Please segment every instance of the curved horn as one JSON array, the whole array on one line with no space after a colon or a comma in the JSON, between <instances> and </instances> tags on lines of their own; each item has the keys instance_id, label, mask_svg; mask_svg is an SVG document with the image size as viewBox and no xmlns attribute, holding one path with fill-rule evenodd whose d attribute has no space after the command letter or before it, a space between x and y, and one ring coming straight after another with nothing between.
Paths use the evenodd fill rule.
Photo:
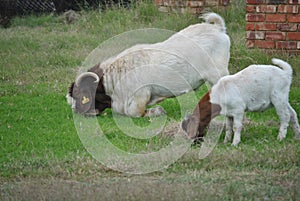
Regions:
<instances>
[{"instance_id":1,"label":"curved horn","mask_svg":"<svg viewBox=\"0 0 300 201\"><path fill-rule=\"evenodd\" d=\"M79 86L79 84L82 80L84 78L90 76L96 79L97 80L93 82L96 83L98 83L100 79L98 75L96 73L90 72L85 72L78 76L75 82L76 85Z\"/></svg>"}]
</instances>

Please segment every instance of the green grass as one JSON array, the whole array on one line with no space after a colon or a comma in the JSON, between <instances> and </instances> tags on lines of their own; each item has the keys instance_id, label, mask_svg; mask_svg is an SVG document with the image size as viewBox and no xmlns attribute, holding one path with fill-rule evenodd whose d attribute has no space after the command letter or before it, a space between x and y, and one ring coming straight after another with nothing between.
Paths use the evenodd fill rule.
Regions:
<instances>
[{"instance_id":1,"label":"green grass","mask_svg":"<svg viewBox=\"0 0 300 201\"><path fill-rule=\"evenodd\" d=\"M131 30L143 28L159 28L177 31L191 24L199 22L197 16L187 14L159 13L156 7L151 4L143 2L135 5L130 9L114 8L104 11L82 11L79 19L72 24L66 24L62 16L53 15L33 16L13 19L11 28L6 29L0 28L0 200L39 200L48 199L87 200L107 199L122 200L143 200L147 197L157 201L163 198L170 200L299 200L300 172L300 142L293 139L293 134L289 128L287 139L281 142L276 139L279 126L278 118L274 109L261 113L247 113L246 117L249 123L245 124L242 134L242 141L237 149L222 143L224 136L223 132L216 147L206 159L198 160L199 147L194 146L180 159L165 169L145 175L129 175L111 170L93 159L83 146L75 129L72 112L65 99L69 84L74 80L80 65L93 49L106 40L114 36ZM284 54L268 54L262 50L245 48L245 5L244 1L236 1L226 10L217 11L225 18L228 33L232 42L229 68L232 74L253 63L270 63L272 57L278 57L288 61L293 66L294 76L289 101L299 115L300 111L300 57ZM106 110L104 114L97 118L108 139L115 145L121 149L135 153L148 152L159 149L170 143L171 138L162 134L150 139L140 140L126 136L115 124L111 110ZM167 123L173 120L180 122L181 116L177 99L169 99L160 103L168 113ZM144 126L149 125L149 118L133 119L135 125ZM199 99L208 90L205 86L196 94Z\"/></svg>"}]
</instances>

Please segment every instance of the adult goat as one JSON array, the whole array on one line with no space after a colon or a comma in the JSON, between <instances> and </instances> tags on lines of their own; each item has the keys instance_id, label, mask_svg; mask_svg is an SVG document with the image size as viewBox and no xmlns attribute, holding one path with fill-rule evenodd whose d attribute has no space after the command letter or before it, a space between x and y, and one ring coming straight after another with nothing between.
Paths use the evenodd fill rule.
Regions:
<instances>
[{"instance_id":1,"label":"adult goat","mask_svg":"<svg viewBox=\"0 0 300 201\"><path fill-rule=\"evenodd\" d=\"M189 26L170 37L165 41L153 44L139 44L125 50L119 54L106 60L90 69L89 71L81 74L71 86L67 96L68 102L76 112L83 114L89 114L98 115L106 108L112 107L113 111L117 113L133 117L160 115L165 112L161 107L147 109L146 105L152 105L167 98L181 95L190 91L195 90L206 81L212 85L216 83L222 76L229 74L228 69L228 65L230 54L230 39L226 33L226 29L224 21L220 16L214 13L204 15L205 22Z\"/></svg>"}]
</instances>

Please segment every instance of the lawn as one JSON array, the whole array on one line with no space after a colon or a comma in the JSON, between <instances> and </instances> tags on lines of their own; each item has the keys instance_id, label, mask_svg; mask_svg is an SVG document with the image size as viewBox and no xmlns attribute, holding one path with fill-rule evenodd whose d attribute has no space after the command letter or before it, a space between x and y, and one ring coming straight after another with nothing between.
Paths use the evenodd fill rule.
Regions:
<instances>
[{"instance_id":1,"label":"lawn","mask_svg":"<svg viewBox=\"0 0 300 201\"><path fill-rule=\"evenodd\" d=\"M129 8L116 8L94 11L82 11L79 18L73 24L67 24L62 15L50 15L19 17L14 19L10 28L0 28L0 200L300 200L300 142L294 139L292 129L288 130L287 138L281 142L277 141L279 121L274 108L262 113L247 113L241 142L237 148L222 143L224 132L220 137L217 144L207 157L199 159L200 146L192 146L177 160L164 168L145 174L130 174L112 170L97 160L88 152L76 130L76 121L82 117L74 116L65 98L69 85L75 78L83 62L93 50L106 41L120 34L139 29L154 28L176 31L200 21L197 16L188 14L160 13L154 5L147 3L138 3ZM236 1L226 10L215 11L225 18L228 34L231 39L231 57L229 67L230 72L234 73L251 64L269 64L274 56L289 62L295 70L290 95L290 102L300 118L300 57L281 53L267 53L262 50L245 48L245 1ZM97 121L105 134L106 140L123 151L137 154L159 150L172 142L174 137L167 130L149 139L136 139L124 134L114 120L114 114L108 109L100 117L89 119L83 118L82 121ZM159 104L167 111L166 125L175 129L181 120L180 105L177 99L168 99ZM132 119L134 124L143 128L151 123L149 118ZM204 85L196 94L198 100L208 89ZM130 118L120 119L125 122ZM192 102L192 107L197 104Z\"/></svg>"}]
</instances>

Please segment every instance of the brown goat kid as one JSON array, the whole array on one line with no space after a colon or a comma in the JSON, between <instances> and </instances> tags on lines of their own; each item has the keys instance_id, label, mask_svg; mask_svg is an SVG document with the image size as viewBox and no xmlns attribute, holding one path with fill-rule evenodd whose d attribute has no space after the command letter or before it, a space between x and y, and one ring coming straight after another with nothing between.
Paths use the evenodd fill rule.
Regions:
<instances>
[{"instance_id":1,"label":"brown goat kid","mask_svg":"<svg viewBox=\"0 0 300 201\"><path fill-rule=\"evenodd\" d=\"M195 139L195 143L196 142L200 140L201 142L203 138L206 131L207 127L212 119L217 116L220 115L221 108L219 105L210 103L210 92L209 90L202 98L198 103L196 107L193 112L193 114L187 117L185 117L182 123L182 127L186 132L189 138Z\"/></svg>"}]
</instances>

